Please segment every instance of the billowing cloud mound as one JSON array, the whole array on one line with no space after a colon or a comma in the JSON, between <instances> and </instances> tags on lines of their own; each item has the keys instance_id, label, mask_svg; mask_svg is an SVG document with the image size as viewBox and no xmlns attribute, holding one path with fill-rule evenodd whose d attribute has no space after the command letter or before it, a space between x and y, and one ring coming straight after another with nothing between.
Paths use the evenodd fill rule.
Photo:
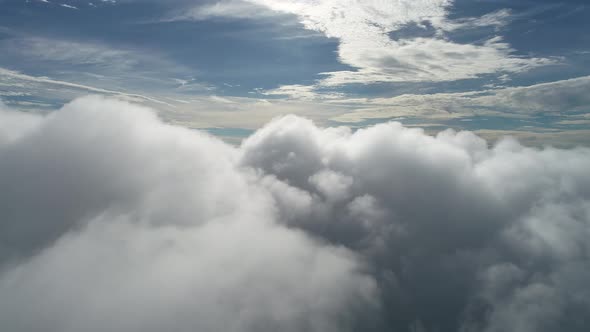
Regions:
<instances>
[{"instance_id":1,"label":"billowing cloud mound","mask_svg":"<svg viewBox=\"0 0 590 332\"><path fill-rule=\"evenodd\" d=\"M443 132L434 138L392 122L353 132L346 128L319 128L307 120L291 116L275 120L235 148L205 134L164 124L149 110L123 102L89 97L74 101L55 114L42 118L0 109L0 331L46 331L470 331L584 331L590 320L589 262L590 208L590 149L530 149L508 138L490 149L485 141L468 132Z\"/></svg>"},{"instance_id":2,"label":"billowing cloud mound","mask_svg":"<svg viewBox=\"0 0 590 332\"><path fill-rule=\"evenodd\" d=\"M301 232L287 229L276 222L276 207L270 196L256 184L255 178L238 168L238 151L215 139L191 131L162 124L151 112L129 104L92 97L74 101L16 139L2 141L0 149L0 209L2 213L0 228L2 271L0 278L0 331L13 331L342 331L355 324L354 317L368 306L376 308L374 280L361 272L362 264L353 252L341 247L322 244ZM14 114L6 113L1 118L15 118Z\"/></svg>"}]
</instances>

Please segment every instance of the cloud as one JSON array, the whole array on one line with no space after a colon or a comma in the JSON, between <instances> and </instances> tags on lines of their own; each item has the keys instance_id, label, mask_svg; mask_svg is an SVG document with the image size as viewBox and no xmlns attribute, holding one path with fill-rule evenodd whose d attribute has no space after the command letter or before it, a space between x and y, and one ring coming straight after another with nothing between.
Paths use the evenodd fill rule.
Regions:
<instances>
[{"instance_id":1,"label":"cloud","mask_svg":"<svg viewBox=\"0 0 590 332\"><path fill-rule=\"evenodd\" d=\"M0 144L13 141L35 128L42 120L37 116L21 112L16 112L10 111L0 100Z\"/></svg>"},{"instance_id":2,"label":"cloud","mask_svg":"<svg viewBox=\"0 0 590 332\"><path fill-rule=\"evenodd\" d=\"M72 90L79 92L80 90L93 93L99 93L107 95L115 95L121 98L127 98L133 100L140 100L157 104L167 104L165 102L143 95L94 87L92 86L65 81L61 80L57 80L42 76L33 76L0 67L0 84L4 83L11 88L11 91L16 90L22 90L21 92L30 94L32 90L38 89L47 93L47 89L46 86L57 86L61 88L61 93L67 95ZM48 95L55 96L54 90Z\"/></svg>"},{"instance_id":3,"label":"cloud","mask_svg":"<svg viewBox=\"0 0 590 332\"><path fill-rule=\"evenodd\" d=\"M391 122L355 131L345 128L320 128L308 120L293 116L279 117L249 137L240 147L232 147L208 135L162 123L151 110L124 102L86 96L31 124L17 116L10 126L0 126L0 217L0 330L21 331L284 331L552 331L559 328L585 332L585 319L590 313L590 295L584 286L590 273L588 237L590 230L590 149L527 149L511 138L492 145L470 132L445 131L435 136ZM6 140L8 128L23 128ZM16 114L4 108L0 116Z\"/></svg>"},{"instance_id":4,"label":"cloud","mask_svg":"<svg viewBox=\"0 0 590 332\"><path fill-rule=\"evenodd\" d=\"M586 92L590 86L590 75L566 80L538 84L526 87L516 87L503 89L496 91L488 91L493 96L481 98L482 103L490 105L499 104L515 112L531 113L536 112L556 113L563 112L578 112L587 110L587 106L590 102L590 97Z\"/></svg>"},{"instance_id":5,"label":"cloud","mask_svg":"<svg viewBox=\"0 0 590 332\"><path fill-rule=\"evenodd\" d=\"M77 10L78 8L74 6L66 4L60 4L60 6L65 8L72 9L73 9Z\"/></svg>"},{"instance_id":6,"label":"cloud","mask_svg":"<svg viewBox=\"0 0 590 332\"><path fill-rule=\"evenodd\" d=\"M278 14L261 6L254 6L250 3L238 0L230 0L228 1L220 1L202 4L195 6L171 12L163 21L207 20L213 18L249 19L255 17L271 17L278 16Z\"/></svg>"},{"instance_id":7,"label":"cloud","mask_svg":"<svg viewBox=\"0 0 590 332\"><path fill-rule=\"evenodd\" d=\"M319 129L308 121L296 118L284 118L271 123L243 143L245 165L257 168L282 185L268 186L280 202L286 224L323 237L329 243L342 244L363 254L374 268L386 306L382 330L406 330L415 323L429 330L455 331L463 328L476 331L517 330L524 331L551 331L553 326L571 325L571 330L582 330L576 319L589 313L587 294L577 299L573 288L563 281L569 278L580 280L590 268L584 261L588 248L583 239L589 230L589 184L584 170L590 163L590 149L565 150L524 148L514 140L504 140L491 149L485 141L470 133L446 131L433 138L416 129L406 129L394 122L352 132L345 128ZM505 266L513 266L518 276L491 276Z\"/></svg>"},{"instance_id":8,"label":"cloud","mask_svg":"<svg viewBox=\"0 0 590 332\"><path fill-rule=\"evenodd\" d=\"M590 102L590 98L586 92L590 87L590 75L576 78L532 85L485 90L473 92L445 93L438 93L421 95L409 94L388 98L382 98L347 100L341 99L334 102L362 105L363 109L338 116L336 120L353 122L371 118L388 118L396 116L446 117L453 116L497 114L498 115L522 117L539 114L566 115L575 115L586 110Z\"/></svg>"},{"instance_id":9,"label":"cloud","mask_svg":"<svg viewBox=\"0 0 590 332\"><path fill-rule=\"evenodd\" d=\"M316 88L314 86L304 85L284 85L275 89L267 90L260 93L268 96L285 96L290 99L301 100L331 99L338 99L343 97L343 94L331 92L332 93L320 93L316 92Z\"/></svg>"},{"instance_id":10,"label":"cloud","mask_svg":"<svg viewBox=\"0 0 590 332\"><path fill-rule=\"evenodd\" d=\"M353 83L365 84L383 82L447 81L474 78L484 74L503 72L521 72L536 67L555 63L552 59L530 57L526 58L514 56L514 50L499 36L490 37L482 43L457 43L447 38L446 33L453 30L487 26L499 27L505 24L510 14L508 10L501 10L476 18L465 18L454 21L447 18L449 9L454 2L447 0L394 1L335 1L331 0L319 1L247 0L247 2L266 7L274 11L296 15L305 28L323 33L328 37L340 39L338 55L341 62L356 69L323 73L326 77L319 82L319 86L335 86ZM407 38L391 38L390 33L403 29L408 24L416 24L425 29L430 26L437 32L431 37Z\"/></svg>"},{"instance_id":11,"label":"cloud","mask_svg":"<svg viewBox=\"0 0 590 332\"><path fill-rule=\"evenodd\" d=\"M167 330L250 331L346 331L360 309L372 306L375 287L371 277L361 273L362 264L350 250L317 242L300 231L290 230L276 223L273 203L265 192L249 183L250 175L236 167L237 150L207 135L163 124L149 110L122 102L90 97L75 101L56 113L41 119L42 123L15 140L0 142L1 211L0 260L3 264L0 278L0 329L15 331L155 331Z\"/></svg>"},{"instance_id":12,"label":"cloud","mask_svg":"<svg viewBox=\"0 0 590 332\"><path fill-rule=\"evenodd\" d=\"M510 21L513 15L511 11L507 9L502 9L497 11L486 14L480 17L474 17L459 19L452 21L444 22L444 29L448 31L452 31L458 29L470 29L482 27L493 26L499 28L507 25Z\"/></svg>"},{"instance_id":13,"label":"cloud","mask_svg":"<svg viewBox=\"0 0 590 332\"><path fill-rule=\"evenodd\" d=\"M35 59L37 61L50 61L56 63L65 63L77 65L84 65L101 66L106 67L111 66L119 70L128 70L138 65L140 59L145 61L145 56L141 56L136 52L108 47L109 46L87 42L81 42L57 39L52 39L37 37L22 37L3 40L0 45L7 53L15 53L19 56Z\"/></svg>"},{"instance_id":14,"label":"cloud","mask_svg":"<svg viewBox=\"0 0 590 332\"><path fill-rule=\"evenodd\" d=\"M58 84L62 86L62 92L70 88L81 89L95 93L113 94L113 90L125 90L170 92L177 90L196 92L208 91L207 84L195 80L192 69L175 62L161 52L146 49L110 44L96 41L40 37L11 31L8 38L0 41L0 61L6 65L0 69L0 83L8 78L40 83ZM30 74L31 70L26 63L35 63L35 74ZM36 95L43 95L45 91L39 91ZM67 100L71 100L73 96L69 94ZM39 77L41 72L47 77ZM48 97L55 97L55 92ZM147 99L143 96L138 98Z\"/></svg>"}]
</instances>

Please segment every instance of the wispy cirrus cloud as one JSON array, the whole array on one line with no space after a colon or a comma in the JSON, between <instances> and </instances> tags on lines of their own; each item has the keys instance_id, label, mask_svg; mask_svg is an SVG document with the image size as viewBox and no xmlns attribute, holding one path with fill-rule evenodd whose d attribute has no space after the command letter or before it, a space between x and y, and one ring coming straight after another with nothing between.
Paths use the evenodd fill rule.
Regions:
<instances>
[{"instance_id":1,"label":"wispy cirrus cloud","mask_svg":"<svg viewBox=\"0 0 590 332\"><path fill-rule=\"evenodd\" d=\"M23 55L31 57L35 57L40 60L53 61L66 61L75 64L95 64L104 65L108 63L128 67L138 62L137 57L133 52L128 50L118 49L97 43L73 41L58 39L52 39L40 37L25 37L6 40L2 42L2 47L19 52Z\"/></svg>"},{"instance_id":2,"label":"wispy cirrus cloud","mask_svg":"<svg viewBox=\"0 0 590 332\"><path fill-rule=\"evenodd\" d=\"M261 5L254 5L251 3L240 0L227 0L225 1L206 2L201 4L189 6L188 8L182 7L179 9L173 10L162 18L163 22L170 21L203 20L217 18L249 19L253 18L270 17L280 16L281 14L273 11Z\"/></svg>"},{"instance_id":3,"label":"wispy cirrus cloud","mask_svg":"<svg viewBox=\"0 0 590 332\"><path fill-rule=\"evenodd\" d=\"M53 97L58 99L71 97L77 95L75 91L82 91L83 94L92 93L96 93L127 98L131 100L137 100L159 104L165 104L172 105L154 98L143 95L121 91L99 88L97 87L44 77L33 76L10 70L0 67L0 87L10 88L9 94L13 94L15 90L21 90L19 95L29 95ZM47 87L56 87L60 90L55 90ZM5 95L4 91L0 91L0 95ZM43 89L48 92L43 93Z\"/></svg>"},{"instance_id":4,"label":"wispy cirrus cloud","mask_svg":"<svg viewBox=\"0 0 590 332\"><path fill-rule=\"evenodd\" d=\"M128 46L124 47L97 41L84 41L34 36L8 31L9 38L0 41L0 62L5 63L0 69L0 85L5 86L0 93L4 95L17 92L41 97L45 95L54 99L60 99L64 102L80 95L80 91L96 93L123 95L158 102L157 98L146 97L151 93L186 93L197 94L207 92L213 88L205 82L195 79L196 71L170 59L160 52L152 52ZM49 93L42 86L60 87L60 91ZM130 91L141 91L141 93L135 93Z\"/></svg>"},{"instance_id":5,"label":"wispy cirrus cloud","mask_svg":"<svg viewBox=\"0 0 590 332\"><path fill-rule=\"evenodd\" d=\"M4 62L10 62L15 58L35 63L36 67L51 71L62 71L75 66L77 70L83 70L91 72L108 74L112 77L123 76L147 76L150 71L154 72L158 67L158 75L187 72L187 68L177 64L157 52L143 50L127 46L114 45L98 41L88 41L72 40L61 38L52 38L14 33L10 37L0 41L0 49L4 52L0 57ZM166 73L162 73L162 69L166 69Z\"/></svg>"}]
</instances>

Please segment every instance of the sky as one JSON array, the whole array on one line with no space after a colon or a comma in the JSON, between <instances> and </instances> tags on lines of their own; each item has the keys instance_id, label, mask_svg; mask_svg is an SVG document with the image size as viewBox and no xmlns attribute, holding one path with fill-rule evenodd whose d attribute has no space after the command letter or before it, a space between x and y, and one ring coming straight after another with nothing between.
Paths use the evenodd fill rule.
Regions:
<instances>
[{"instance_id":1,"label":"sky","mask_svg":"<svg viewBox=\"0 0 590 332\"><path fill-rule=\"evenodd\" d=\"M176 0L26 1L0 0L0 331L19 332L518 332L586 332L590 323L590 135L589 10L582 1L318 0L255 0L203 1Z\"/></svg>"},{"instance_id":2,"label":"sky","mask_svg":"<svg viewBox=\"0 0 590 332\"><path fill-rule=\"evenodd\" d=\"M210 132L237 142L273 118L285 114L298 114L328 126L348 125L357 128L393 120L435 133L447 128L473 130L490 139L512 134L530 145L572 146L589 144L588 89L590 85L590 38L588 34L590 9L584 0L555 1L447 0L394 1L229 0L225 1L191 0L116 0L110 1L2 0L0 15L0 97L6 105L34 112L51 112L75 98L89 93L115 96L154 107L169 122Z\"/></svg>"}]
</instances>

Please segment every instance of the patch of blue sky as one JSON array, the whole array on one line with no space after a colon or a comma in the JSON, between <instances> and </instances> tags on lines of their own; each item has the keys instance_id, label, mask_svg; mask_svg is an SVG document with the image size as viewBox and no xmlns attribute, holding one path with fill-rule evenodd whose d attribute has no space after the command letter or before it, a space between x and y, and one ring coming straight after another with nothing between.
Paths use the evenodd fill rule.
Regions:
<instances>
[{"instance_id":1,"label":"patch of blue sky","mask_svg":"<svg viewBox=\"0 0 590 332\"><path fill-rule=\"evenodd\" d=\"M199 130L204 130L213 135L217 136L228 137L241 138L245 138L251 135L254 131L255 130L240 128L207 128L205 129L201 129Z\"/></svg>"},{"instance_id":2,"label":"patch of blue sky","mask_svg":"<svg viewBox=\"0 0 590 332\"><path fill-rule=\"evenodd\" d=\"M319 77L320 72L352 69L338 62L334 56L339 42L307 31L292 17L292 22L264 20L231 19L217 19L202 21L157 22L167 6L154 2L127 3L96 8L84 8L75 12L59 6L49 6L44 3L29 3L8 1L0 15L0 21L9 28L22 34L81 42L98 42L114 48L131 49L144 53L161 53L171 61L190 70L177 78L184 80L197 76L199 81L218 87L228 94L242 96L256 88L269 89L283 84L308 83ZM1 59L3 64L11 69L24 71L32 75L48 75L68 69L75 71L98 71L91 66L66 63L43 67L36 63L27 63L16 55L12 58L5 56ZM288 39L289 35L299 37Z\"/></svg>"}]
</instances>

